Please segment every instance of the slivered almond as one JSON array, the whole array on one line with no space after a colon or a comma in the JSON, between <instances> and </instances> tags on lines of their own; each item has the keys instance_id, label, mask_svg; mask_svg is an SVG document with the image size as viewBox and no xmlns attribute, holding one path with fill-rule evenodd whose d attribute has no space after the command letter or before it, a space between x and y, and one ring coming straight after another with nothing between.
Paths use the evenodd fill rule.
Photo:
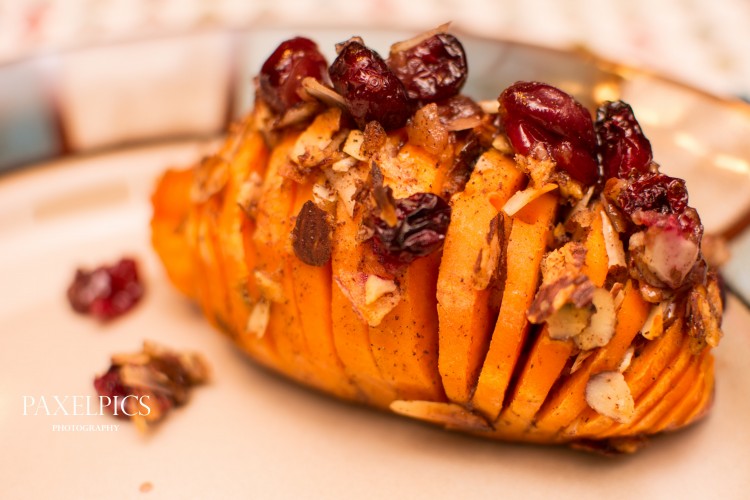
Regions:
<instances>
[{"instance_id":1,"label":"slivered almond","mask_svg":"<svg viewBox=\"0 0 750 500\"><path fill-rule=\"evenodd\" d=\"M334 90L324 85L314 78L310 77L305 77L302 81L302 86L305 92L314 98L319 100L322 102L331 106L338 106L342 108L346 108L346 100Z\"/></svg>"},{"instance_id":2,"label":"slivered almond","mask_svg":"<svg viewBox=\"0 0 750 500\"><path fill-rule=\"evenodd\" d=\"M477 103L485 114L495 114L499 113L499 102L496 100L481 100L477 102ZM494 148L494 143L493 146Z\"/></svg>"},{"instance_id":3,"label":"slivered almond","mask_svg":"<svg viewBox=\"0 0 750 500\"><path fill-rule=\"evenodd\" d=\"M313 200L316 206L330 213L335 206L336 200L336 193L330 184L325 179L321 179L314 184L312 190Z\"/></svg>"},{"instance_id":4,"label":"slivered almond","mask_svg":"<svg viewBox=\"0 0 750 500\"><path fill-rule=\"evenodd\" d=\"M365 305L371 305L384 295L392 293L398 289L394 281L381 278L375 275L369 275L365 284Z\"/></svg>"},{"instance_id":5,"label":"slivered almond","mask_svg":"<svg viewBox=\"0 0 750 500\"><path fill-rule=\"evenodd\" d=\"M589 324L580 334L575 337L575 342L578 347L584 350L587 350L606 345L614 335L616 320L614 301L610 293L603 288L598 288L593 292L592 304L596 311L591 316Z\"/></svg>"},{"instance_id":6,"label":"slivered almond","mask_svg":"<svg viewBox=\"0 0 750 500\"><path fill-rule=\"evenodd\" d=\"M260 299L253 307L248 318L246 328L246 332L260 338L264 337L270 318L270 302L264 299Z\"/></svg>"},{"instance_id":7,"label":"slivered almond","mask_svg":"<svg viewBox=\"0 0 750 500\"><path fill-rule=\"evenodd\" d=\"M622 373L618 371L606 371L592 376L586 386L585 397L587 404L598 413L624 424L630 423L635 415L635 403L628 385Z\"/></svg>"},{"instance_id":8,"label":"slivered almond","mask_svg":"<svg viewBox=\"0 0 750 500\"><path fill-rule=\"evenodd\" d=\"M338 145L333 141L343 141L343 137L338 137L337 132L339 132L341 120L341 110L337 108L330 108L317 116L310 125L298 138L290 154L291 161L303 167L313 167L318 165L329 158L333 153L332 149L337 149Z\"/></svg>"},{"instance_id":9,"label":"slivered almond","mask_svg":"<svg viewBox=\"0 0 750 500\"><path fill-rule=\"evenodd\" d=\"M406 40L392 44L390 48L390 52L393 53L405 51L418 45L423 41L428 39L437 34L446 33L449 28L451 23L449 22L440 25L432 29L421 33L407 40Z\"/></svg>"},{"instance_id":10,"label":"slivered almond","mask_svg":"<svg viewBox=\"0 0 750 500\"><path fill-rule=\"evenodd\" d=\"M354 198L359 186L366 178L366 174L363 169L355 168L351 168L344 172L335 172L329 169L324 170L326 177L329 181L337 193L341 201L344 205L350 217L353 217L356 202Z\"/></svg>"},{"instance_id":11,"label":"slivered almond","mask_svg":"<svg viewBox=\"0 0 750 500\"><path fill-rule=\"evenodd\" d=\"M592 349L587 351L580 351L577 356L572 366L571 366L569 374L571 375L577 371L581 367L583 363L594 351Z\"/></svg>"},{"instance_id":12,"label":"slivered almond","mask_svg":"<svg viewBox=\"0 0 750 500\"><path fill-rule=\"evenodd\" d=\"M546 321L550 338L557 340L563 340L577 337L588 326L591 316L591 311L587 308L578 308L571 304L566 304L551 315Z\"/></svg>"},{"instance_id":13,"label":"slivered almond","mask_svg":"<svg viewBox=\"0 0 750 500\"><path fill-rule=\"evenodd\" d=\"M618 372L623 373L630 367L634 354L635 348L631 345L626 351L618 367Z\"/></svg>"},{"instance_id":14,"label":"slivered almond","mask_svg":"<svg viewBox=\"0 0 750 500\"><path fill-rule=\"evenodd\" d=\"M608 259L609 270L616 268L626 268L627 266L624 248L618 232L614 228L611 221L604 211L600 211L602 222L602 229L605 242L605 247Z\"/></svg>"},{"instance_id":15,"label":"slivered almond","mask_svg":"<svg viewBox=\"0 0 750 500\"><path fill-rule=\"evenodd\" d=\"M557 184L549 183L540 188L530 187L515 193L504 205L501 210L509 216L513 216L529 203L540 197L540 196L557 188Z\"/></svg>"},{"instance_id":16,"label":"slivered almond","mask_svg":"<svg viewBox=\"0 0 750 500\"><path fill-rule=\"evenodd\" d=\"M641 335L648 340L654 340L662 335L664 328L664 308L661 302L652 306L650 311L640 331Z\"/></svg>"},{"instance_id":17,"label":"slivered almond","mask_svg":"<svg viewBox=\"0 0 750 500\"><path fill-rule=\"evenodd\" d=\"M588 208L588 205L595 190L595 186L590 186L584 194L582 198L574 205L567 217L566 221L571 219L577 214L582 211Z\"/></svg>"},{"instance_id":18,"label":"slivered almond","mask_svg":"<svg viewBox=\"0 0 750 500\"><path fill-rule=\"evenodd\" d=\"M356 273L342 273L334 278L341 291L349 300L352 304L355 311L369 326L374 327L378 326L382 321L384 317L396 307L402 298L397 288L395 288L391 292L383 294L370 303L367 303L366 296L366 286L369 276L363 273L354 272Z\"/></svg>"},{"instance_id":19,"label":"slivered almond","mask_svg":"<svg viewBox=\"0 0 750 500\"><path fill-rule=\"evenodd\" d=\"M357 129L350 131L346 139L342 148L342 151L354 158L360 161L366 161L367 159L361 152L362 145L364 144L364 133Z\"/></svg>"},{"instance_id":20,"label":"slivered almond","mask_svg":"<svg viewBox=\"0 0 750 500\"><path fill-rule=\"evenodd\" d=\"M498 134L493 140L492 147L504 154L511 155L513 152L512 147L509 142L507 138L504 134Z\"/></svg>"},{"instance_id":21,"label":"slivered almond","mask_svg":"<svg viewBox=\"0 0 750 500\"><path fill-rule=\"evenodd\" d=\"M248 177L241 185L237 200L239 206L249 217L254 218L256 211L258 202L262 193L262 189L263 179L258 173L254 171Z\"/></svg>"},{"instance_id":22,"label":"slivered almond","mask_svg":"<svg viewBox=\"0 0 750 500\"><path fill-rule=\"evenodd\" d=\"M352 167L356 165L359 160L355 158L350 156L346 156L346 157L333 163L330 168L335 172L346 172Z\"/></svg>"},{"instance_id":23,"label":"slivered almond","mask_svg":"<svg viewBox=\"0 0 750 500\"><path fill-rule=\"evenodd\" d=\"M481 416L468 410L462 406L454 403L447 403L417 400L395 400L390 405L390 409L395 413L428 422L444 426L449 429L468 429L478 431L490 431L492 428L486 420Z\"/></svg>"},{"instance_id":24,"label":"slivered almond","mask_svg":"<svg viewBox=\"0 0 750 500\"><path fill-rule=\"evenodd\" d=\"M459 131L466 130L474 128L478 126L482 123L482 117L478 115L468 117L458 118L446 123L447 130L452 131Z\"/></svg>"}]
</instances>

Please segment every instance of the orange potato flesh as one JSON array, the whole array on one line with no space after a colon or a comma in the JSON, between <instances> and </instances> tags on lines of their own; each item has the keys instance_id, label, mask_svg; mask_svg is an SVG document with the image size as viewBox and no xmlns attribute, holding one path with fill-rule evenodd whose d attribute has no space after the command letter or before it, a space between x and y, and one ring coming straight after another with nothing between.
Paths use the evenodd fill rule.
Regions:
<instances>
[{"instance_id":1,"label":"orange potato flesh","mask_svg":"<svg viewBox=\"0 0 750 500\"><path fill-rule=\"evenodd\" d=\"M626 432L631 433L641 433L658 429L657 424L666 416L668 412L682 401L693 385L701 385L699 379L700 372L703 356L694 356L692 354L687 367L680 376L674 378L668 389L664 391L657 404L636 423L630 425Z\"/></svg>"},{"instance_id":2,"label":"orange potato flesh","mask_svg":"<svg viewBox=\"0 0 750 500\"><path fill-rule=\"evenodd\" d=\"M258 205L256 221L256 229L253 236L254 247L256 251L256 271L262 273L274 283L281 291L281 300L271 300L270 319L265 335L271 337L280 360L293 377L305 383L310 383L311 377L304 339L296 306L293 300L293 279L285 268L285 261L281 257L288 251L289 235L293 227L292 221L294 197L296 192L296 183L281 176L280 171L289 160L288 155L296 140L296 134L288 134L272 152L268 162L267 171Z\"/></svg>"},{"instance_id":3,"label":"orange potato flesh","mask_svg":"<svg viewBox=\"0 0 750 500\"><path fill-rule=\"evenodd\" d=\"M674 323L658 338L647 343L642 353L634 358L628 368L624 373L625 380L635 401L638 401L642 394L652 386L683 346L682 323L679 321ZM566 434L596 438L599 434L612 426L612 421L608 417L601 415L589 407L581 415L566 431Z\"/></svg>"},{"instance_id":4,"label":"orange potato flesh","mask_svg":"<svg viewBox=\"0 0 750 500\"><path fill-rule=\"evenodd\" d=\"M498 420L498 427L509 433L519 433L528 428L532 420L548 397L551 389L562 373L574 351L573 342L551 339L544 324L539 332L525 364L521 370L517 383L509 399L507 407ZM595 286L603 286L608 270L608 261L604 240L601 217L594 217L585 242L586 256L583 271ZM600 209L597 205L594 210L597 214Z\"/></svg>"},{"instance_id":5,"label":"orange potato flesh","mask_svg":"<svg viewBox=\"0 0 750 500\"><path fill-rule=\"evenodd\" d=\"M539 267L546 248L557 207L557 196L553 193L547 193L529 204L516 214L513 219L507 249L506 281L499 313L492 335L488 352L483 364L476 389L472 401L473 405L491 421L496 420L503 406L505 394L529 328L526 312L534 298L540 275Z\"/></svg>"},{"instance_id":6,"label":"orange potato flesh","mask_svg":"<svg viewBox=\"0 0 750 500\"><path fill-rule=\"evenodd\" d=\"M332 272L330 262L322 266L314 266L306 264L297 258L294 251L288 251L284 257L286 262L285 273L289 276L293 276L293 297L297 310L306 347L306 354L311 363L311 369L315 379L314 385L319 386L340 397L350 399L355 396L355 389L344 372L343 366L335 349L333 338L333 328L331 311L332 289ZM313 199L312 191L313 181L297 187L293 213L298 214L306 202Z\"/></svg>"},{"instance_id":7,"label":"orange potato flesh","mask_svg":"<svg viewBox=\"0 0 750 500\"><path fill-rule=\"evenodd\" d=\"M687 384L688 386L684 391L680 401L677 401L672 407L667 406L667 410L661 419L649 428L649 431L659 432L677 427L684 417L694 411L699 403L703 400L708 388L707 381L707 373L710 372L713 364L713 356L705 351L700 357L700 363L695 362L697 373L690 377L684 377L680 384ZM662 404L668 405L666 401Z\"/></svg>"},{"instance_id":8,"label":"orange potato flesh","mask_svg":"<svg viewBox=\"0 0 750 500\"><path fill-rule=\"evenodd\" d=\"M332 298L331 302L333 337L334 345L347 376L359 390L358 398L376 406L386 408L397 396L396 391L381 373L371 349L370 333L369 328L355 310L351 301L340 289L340 280L361 269L364 262L363 247L355 242L360 225L350 217L342 203L337 203L336 218L332 239L332 269L335 276L340 277L332 287Z\"/></svg>"},{"instance_id":9,"label":"orange potato flesh","mask_svg":"<svg viewBox=\"0 0 750 500\"><path fill-rule=\"evenodd\" d=\"M238 203L224 203L218 219L218 251L222 256L229 293L232 329L239 337L246 327L250 309L247 287L250 274L245 257L242 228L245 215ZM264 174L267 155L266 146L260 133L247 131L238 137L234 153L231 157L231 163L224 195L228 200L237 200L243 185L253 172L260 176Z\"/></svg>"},{"instance_id":10,"label":"orange potato flesh","mask_svg":"<svg viewBox=\"0 0 750 500\"><path fill-rule=\"evenodd\" d=\"M684 374L690 367L692 355L687 347L686 343L682 343L681 348L676 357L664 367L660 376L642 395L635 400L635 415L630 423L621 423L611 422L609 428L598 433L597 436L606 437L622 434L640 427L644 418L651 414L665 395L671 391Z\"/></svg>"},{"instance_id":11,"label":"orange potato flesh","mask_svg":"<svg viewBox=\"0 0 750 500\"><path fill-rule=\"evenodd\" d=\"M458 403L467 403L476 384L489 341L492 325L497 316L498 304L493 302L492 285L478 291L474 285L474 271L479 253L485 244L491 221L497 216L497 210L488 199L493 192L504 202L521 187L525 177L516 167L513 161L494 151L488 151L477 163L464 191L454 196L451 201L451 223L446 236L437 284L437 292L439 323L439 369L448 399ZM507 236L500 242L503 246Z\"/></svg>"},{"instance_id":12,"label":"orange potato flesh","mask_svg":"<svg viewBox=\"0 0 750 500\"><path fill-rule=\"evenodd\" d=\"M193 172L190 168L182 170L168 170L160 178L151 199L153 210L153 214L151 223L152 245L162 261L169 262L165 269L172 284L182 293L192 298L196 296L194 269L194 262L192 258L189 245L184 233L186 221L190 210L190 191L193 181Z\"/></svg>"},{"instance_id":13,"label":"orange potato flesh","mask_svg":"<svg viewBox=\"0 0 750 500\"><path fill-rule=\"evenodd\" d=\"M690 408L685 408L685 412L675 416L675 420L664 429L666 430L672 430L689 424L701 418L707 413L713 401L714 394L715 372L714 368L715 362L713 355L709 353L705 362L703 377L703 389L700 399L694 407Z\"/></svg>"},{"instance_id":14,"label":"orange potato flesh","mask_svg":"<svg viewBox=\"0 0 750 500\"><path fill-rule=\"evenodd\" d=\"M401 299L394 309L386 315L378 326L370 327L370 339L375 360L386 379L396 388L400 399L443 401L445 397L437 366L436 357L438 346L438 316L435 302L428 299L435 296L436 279L439 262L439 253L434 253L428 256L416 259L400 278Z\"/></svg>"},{"instance_id":15,"label":"orange potato flesh","mask_svg":"<svg viewBox=\"0 0 750 500\"><path fill-rule=\"evenodd\" d=\"M624 297L617 314L617 323L614 336L606 346L600 348L586 360L578 370L567 378L545 403L540 410L535 421L535 428L542 433L553 435L569 424L586 408L585 391L590 376L597 373L616 370L626 351L644 323L649 311L648 305L642 298L632 281L628 282L623 292Z\"/></svg>"}]
</instances>

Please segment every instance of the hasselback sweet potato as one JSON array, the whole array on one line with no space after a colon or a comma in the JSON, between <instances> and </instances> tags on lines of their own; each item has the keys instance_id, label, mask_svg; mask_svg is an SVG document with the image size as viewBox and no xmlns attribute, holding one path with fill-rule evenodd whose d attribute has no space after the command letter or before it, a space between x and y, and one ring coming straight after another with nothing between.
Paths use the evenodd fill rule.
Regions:
<instances>
[{"instance_id":1,"label":"hasselback sweet potato","mask_svg":"<svg viewBox=\"0 0 750 500\"><path fill-rule=\"evenodd\" d=\"M448 71L444 61L464 57L459 41L438 31L395 46L386 62L356 39L345 42L328 78L312 43L292 39L263 66L254 110L231 130L222 148L190 169L166 171L153 193L152 242L177 290L199 303L208 319L258 362L301 383L341 398L482 436L519 441L577 444L606 451L633 451L647 435L683 427L705 414L712 400L714 374L711 350L719 341L722 307L715 273L700 254L701 221L688 203L684 182L661 174L630 108L624 103L603 103L594 123L589 112L564 92L539 82L520 82L501 93L496 110L459 94L462 78L418 86L405 59L425 63L420 47L451 46L426 72ZM383 83L379 91L359 84L374 79ZM450 71L465 71L465 65L452 65Z\"/></svg>"}]
</instances>

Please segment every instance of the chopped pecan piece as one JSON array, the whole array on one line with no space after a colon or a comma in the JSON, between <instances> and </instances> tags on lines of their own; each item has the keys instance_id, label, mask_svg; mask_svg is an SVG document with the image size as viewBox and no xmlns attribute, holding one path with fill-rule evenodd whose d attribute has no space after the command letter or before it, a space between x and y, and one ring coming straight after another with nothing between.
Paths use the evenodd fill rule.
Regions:
<instances>
[{"instance_id":1,"label":"chopped pecan piece","mask_svg":"<svg viewBox=\"0 0 750 500\"><path fill-rule=\"evenodd\" d=\"M542 272L543 280L535 298L530 307L527 316L532 323L540 323L544 321L566 304L571 304L579 309L591 304L595 288L594 284L581 271L585 258L585 248L581 243L571 242L558 249L547 254L542 263Z\"/></svg>"},{"instance_id":2,"label":"chopped pecan piece","mask_svg":"<svg viewBox=\"0 0 750 500\"><path fill-rule=\"evenodd\" d=\"M194 386L205 383L209 377L208 365L199 353L178 353L146 340L141 352L130 354L120 354L112 356L110 368L103 374L95 378L94 386L101 399L101 405L108 408L115 416L132 419L140 430L146 430L152 425L162 420L173 407L184 405L188 400L189 389Z\"/></svg>"},{"instance_id":3,"label":"chopped pecan piece","mask_svg":"<svg viewBox=\"0 0 750 500\"><path fill-rule=\"evenodd\" d=\"M708 346L713 347L717 346L722 336L721 325L723 309L719 286L716 277L712 275L705 286L701 284L695 285L690 292L687 301L687 320L688 332L692 351L697 354Z\"/></svg>"},{"instance_id":4,"label":"chopped pecan piece","mask_svg":"<svg viewBox=\"0 0 750 500\"><path fill-rule=\"evenodd\" d=\"M326 212L316 206L314 202L308 200L303 206L298 215L292 234L292 243L295 254L303 263L313 266L323 266L331 259L331 226Z\"/></svg>"}]
</instances>

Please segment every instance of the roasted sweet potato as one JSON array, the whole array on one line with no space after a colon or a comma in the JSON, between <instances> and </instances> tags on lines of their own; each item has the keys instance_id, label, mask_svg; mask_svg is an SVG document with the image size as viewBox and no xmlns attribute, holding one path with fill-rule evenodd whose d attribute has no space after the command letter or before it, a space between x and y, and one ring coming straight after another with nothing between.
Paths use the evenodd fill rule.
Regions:
<instances>
[{"instance_id":1,"label":"roasted sweet potato","mask_svg":"<svg viewBox=\"0 0 750 500\"><path fill-rule=\"evenodd\" d=\"M190 169L167 171L158 182L153 196L152 243L176 289L200 305L208 319L258 362L301 383L334 396L480 436L543 443L580 443L582 447L631 452L649 435L686 426L704 415L712 400L714 377L711 349L719 342L722 308L715 271L706 265L700 251L702 228L681 181L660 173L625 102L603 103L596 128L588 111L562 91L538 82L519 82L500 94L498 113L450 90L424 87L403 95L384 61L373 62L366 71L381 72L376 80L342 70L347 61L337 60L331 89L312 66L301 66L292 49L275 57L291 58L264 70L280 73L263 81L253 111L233 129L219 150ZM346 84L348 77L383 83L376 100ZM431 32L393 50L408 50L421 43L450 43ZM629 128L626 148L617 127ZM355 47L362 58L372 53Z\"/></svg>"}]
</instances>

